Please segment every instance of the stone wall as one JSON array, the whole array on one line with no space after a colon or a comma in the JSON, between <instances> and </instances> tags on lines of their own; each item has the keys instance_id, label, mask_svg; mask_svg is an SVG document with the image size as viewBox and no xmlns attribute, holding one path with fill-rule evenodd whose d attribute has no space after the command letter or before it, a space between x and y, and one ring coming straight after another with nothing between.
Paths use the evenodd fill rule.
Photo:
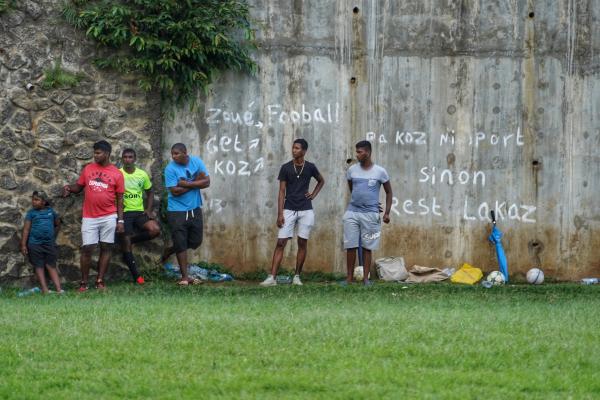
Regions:
<instances>
[{"instance_id":1,"label":"stone wall","mask_svg":"<svg viewBox=\"0 0 600 400\"><path fill-rule=\"evenodd\" d=\"M80 235L81 195L63 199L60 194L63 185L74 182L83 166L92 160L92 145L96 140L107 139L113 146L112 162L117 162L122 149L129 147L136 149L140 166L150 172L156 188L161 188L161 112L159 96L146 94L138 88L135 77L100 71L93 66L92 62L99 52L82 34L66 24L60 16L60 2L50 0L42 1L19 1L16 9L0 15L0 281L27 279L34 273L18 250L24 215L31 205L30 195L33 190L46 190L52 197L52 205L62 217L63 227L57 240L60 256L60 272L68 280L78 279ZM42 90L41 85L45 70L53 66L59 60L66 71L83 74L83 80L73 89ZM110 270L112 275L121 275L125 272L115 256ZM145 250L142 262L151 262L152 253ZM151 250L159 244L149 244Z\"/></svg>"}]
</instances>

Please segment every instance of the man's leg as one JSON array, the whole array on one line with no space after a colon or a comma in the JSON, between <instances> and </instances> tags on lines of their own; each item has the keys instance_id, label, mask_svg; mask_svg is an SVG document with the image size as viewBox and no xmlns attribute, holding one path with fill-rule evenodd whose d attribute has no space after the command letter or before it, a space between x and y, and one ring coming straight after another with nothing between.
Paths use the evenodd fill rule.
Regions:
<instances>
[{"instance_id":1,"label":"man's leg","mask_svg":"<svg viewBox=\"0 0 600 400\"><path fill-rule=\"evenodd\" d=\"M86 290L88 282L89 276L89 272L91 265L92 254L94 249L97 246L93 244L90 244L82 246L80 254L80 266L82 279L81 280L80 290Z\"/></svg>"},{"instance_id":2,"label":"man's leg","mask_svg":"<svg viewBox=\"0 0 600 400\"><path fill-rule=\"evenodd\" d=\"M180 269L182 277L181 279L182 281L189 280L188 275L188 263L187 250L182 250L184 251L177 252L176 255Z\"/></svg>"},{"instance_id":3,"label":"man's leg","mask_svg":"<svg viewBox=\"0 0 600 400\"><path fill-rule=\"evenodd\" d=\"M288 240L287 238L281 238L277 240L275 249L273 255L272 259L271 274L275 278L282 261L284 250Z\"/></svg>"},{"instance_id":4,"label":"man's leg","mask_svg":"<svg viewBox=\"0 0 600 400\"><path fill-rule=\"evenodd\" d=\"M159 236L160 232L160 228L158 224L155 220L147 220L142 227L142 232L135 235L131 238L131 243L134 244L143 242L151 240Z\"/></svg>"},{"instance_id":5,"label":"man's leg","mask_svg":"<svg viewBox=\"0 0 600 400\"><path fill-rule=\"evenodd\" d=\"M295 275L300 275L301 272L304 264L307 252L307 244L308 240L300 237L298 237L297 241L298 245L298 249L296 261Z\"/></svg>"},{"instance_id":6,"label":"man's leg","mask_svg":"<svg viewBox=\"0 0 600 400\"><path fill-rule=\"evenodd\" d=\"M369 280L369 276L371 263L371 257L372 253L371 250L365 249L363 246L362 251L363 256L363 260L364 266L363 264L364 273L363 282L367 282Z\"/></svg>"},{"instance_id":7,"label":"man's leg","mask_svg":"<svg viewBox=\"0 0 600 400\"><path fill-rule=\"evenodd\" d=\"M297 284L301 284L299 276L302 271L307 252L307 244L310 233L314 225L314 213L312 209L299 212L300 216L298 220L298 237L297 241L298 245L298 250L296 260L295 276Z\"/></svg>"},{"instance_id":8,"label":"man's leg","mask_svg":"<svg viewBox=\"0 0 600 400\"><path fill-rule=\"evenodd\" d=\"M121 235L121 248L123 256L123 261L127 266L131 274L133 281L135 282L139 276L139 273L137 268L137 264L134 255L133 257L132 249L131 236L125 233L125 234Z\"/></svg>"},{"instance_id":9,"label":"man's leg","mask_svg":"<svg viewBox=\"0 0 600 400\"><path fill-rule=\"evenodd\" d=\"M96 218L82 218L81 232L82 234L82 247L80 253L80 267L82 279L81 280L79 290L81 292L86 291L88 287L89 272L91 265L92 254L100 239L100 231L98 221Z\"/></svg>"},{"instance_id":10,"label":"man's leg","mask_svg":"<svg viewBox=\"0 0 600 400\"><path fill-rule=\"evenodd\" d=\"M346 281L350 284L353 280L353 276L356 258L356 252L357 248L350 248L346 250L347 262L347 274Z\"/></svg>"},{"instance_id":11,"label":"man's leg","mask_svg":"<svg viewBox=\"0 0 600 400\"><path fill-rule=\"evenodd\" d=\"M112 253L112 248L115 240L116 224L116 215L104 217L100 220L100 253L98 261L98 275L96 281L96 289L105 289L104 277L108 269L108 267Z\"/></svg>"},{"instance_id":12,"label":"man's leg","mask_svg":"<svg viewBox=\"0 0 600 400\"><path fill-rule=\"evenodd\" d=\"M356 251L359 245L360 232L360 228L356 213L351 211L346 211L343 217L343 224L344 246L346 250L347 266L347 273L346 282L350 284L353 280L354 267L356 260Z\"/></svg>"},{"instance_id":13,"label":"man's leg","mask_svg":"<svg viewBox=\"0 0 600 400\"><path fill-rule=\"evenodd\" d=\"M103 289L103 285L98 285L99 282L103 284L105 274L106 274L112 253L112 248L113 244L109 243L101 242L100 245L100 253L98 261L98 274L96 282L98 288Z\"/></svg>"}]
</instances>

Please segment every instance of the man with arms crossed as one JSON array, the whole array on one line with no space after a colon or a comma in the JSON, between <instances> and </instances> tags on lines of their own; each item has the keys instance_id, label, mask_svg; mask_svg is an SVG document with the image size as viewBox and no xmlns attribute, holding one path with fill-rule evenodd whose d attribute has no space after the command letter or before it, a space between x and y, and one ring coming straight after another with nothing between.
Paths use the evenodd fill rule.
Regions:
<instances>
[{"instance_id":1,"label":"man with arms crossed","mask_svg":"<svg viewBox=\"0 0 600 400\"><path fill-rule=\"evenodd\" d=\"M198 157L188 155L186 147L183 143L177 143L172 146L171 151L172 160L165 169L165 186L168 190L168 197L167 218L172 234L173 246L164 250L163 256L164 262L171 254L175 253L180 267L182 277L178 284L184 286L197 282L188 278L188 264L187 249L197 249L203 241L203 230L202 201L200 189L208 188L210 184L210 178L207 170L202 160Z\"/></svg>"},{"instance_id":2,"label":"man with arms crossed","mask_svg":"<svg viewBox=\"0 0 600 400\"><path fill-rule=\"evenodd\" d=\"M386 205L383 219L383 223L389 223L392 200L392 190L388 175L385 169L378 165L373 163L371 159L371 144L367 141L361 141L356 144L356 154L359 164L352 165L347 172L348 185L351 193L351 201L343 217L344 247L347 251L347 277L344 285L352 282L357 247L362 246L364 266L364 276L363 281L365 285L372 285L368 279L371 265L371 252L379 247L381 232L381 221L379 213L379 192L382 184L386 195Z\"/></svg>"},{"instance_id":3,"label":"man with arms crossed","mask_svg":"<svg viewBox=\"0 0 600 400\"><path fill-rule=\"evenodd\" d=\"M153 195L152 184L148 175L144 170L136 167L136 151L130 148L128 148L122 151L122 159L123 167L119 170L123 174L125 187L124 200L124 232L121 236L121 243L123 254L123 260L129 268L134 282L141 285L144 284L144 278L139 274L136 262L132 252L132 245L153 239L160 234L160 228L155 219L155 214L153 210ZM146 199L146 203L144 207L144 192Z\"/></svg>"},{"instance_id":4,"label":"man with arms crossed","mask_svg":"<svg viewBox=\"0 0 600 400\"><path fill-rule=\"evenodd\" d=\"M300 275L305 260L309 235L314 223L314 214L311 201L315 198L325 183L323 178L314 164L309 162L304 159L309 144L303 139L296 139L292 148L293 160L281 166L278 178L280 182L278 200L278 212L277 225L280 229L276 246L273 255L271 273L261 284L261 286L273 286L277 284L276 279L277 271L280 266L287 241L293 237L295 227L297 227L298 245L295 273L292 283L296 285L302 285ZM317 184L313 192L309 192L309 186L311 178L317 179Z\"/></svg>"},{"instance_id":5,"label":"man with arms crossed","mask_svg":"<svg viewBox=\"0 0 600 400\"><path fill-rule=\"evenodd\" d=\"M105 289L104 277L111 257L111 250L115 237L115 231L121 234L124 230L123 207L124 182L122 173L110 162L111 146L108 142L102 140L93 144L94 154L94 162L87 164L83 169L78 180L75 184L65 185L63 189L63 196L67 197L72 193L79 193L84 189L83 214L81 230L82 234L82 245L80 260L82 279L80 283L79 292L84 292L88 290L89 271L91 264L92 253L96 245L100 244L100 254L98 260L98 273L95 285L96 289Z\"/></svg>"}]
</instances>

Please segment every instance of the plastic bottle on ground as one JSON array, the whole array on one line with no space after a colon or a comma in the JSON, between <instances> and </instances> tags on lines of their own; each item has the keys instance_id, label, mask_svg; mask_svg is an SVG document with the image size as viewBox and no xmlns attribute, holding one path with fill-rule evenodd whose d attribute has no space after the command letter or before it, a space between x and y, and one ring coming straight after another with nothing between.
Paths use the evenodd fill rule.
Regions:
<instances>
[{"instance_id":1,"label":"plastic bottle on ground","mask_svg":"<svg viewBox=\"0 0 600 400\"><path fill-rule=\"evenodd\" d=\"M587 285L597 284L599 283L599 279L597 278L585 278L581 280L581 282L582 284Z\"/></svg>"},{"instance_id":2,"label":"plastic bottle on ground","mask_svg":"<svg viewBox=\"0 0 600 400\"><path fill-rule=\"evenodd\" d=\"M38 287L34 287L32 288L23 290L17 293L17 296L20 297L24 297L41 292L41 289Z\"/></svg>"},{"instance_id":3,"label":"plastic bottle on ground","mask_svg":"<svg viewBox=\"0 0 600 400\"><path fill-rule=\"evenodd\" d=\"M276 282L279 284L291 284L293 278L287 275L277 275L276 278Z\"/></svg>"}]
</instances>

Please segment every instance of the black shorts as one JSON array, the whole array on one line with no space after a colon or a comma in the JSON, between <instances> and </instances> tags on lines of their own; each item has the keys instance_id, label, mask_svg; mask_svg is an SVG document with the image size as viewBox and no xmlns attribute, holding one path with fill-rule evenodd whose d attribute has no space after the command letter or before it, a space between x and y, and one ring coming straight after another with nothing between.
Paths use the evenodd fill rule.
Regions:
<instances>
[{"instance_id":1,"label":"black shorts","mask_svg":"<svg viewBox=\"0 0 600 400\"><path fill-rule=\"evenodd\" d=\"M29 260L35 268L43 268L47 266L55 268L57 261L57 247L53 244L28 244L28 254Z\"/></svg>"},{"instance_id":2,"label":"black shorts","mask_svg":"<svg viewBox=\"0 0 600 400\"><path fill-rule=\"evenodd\" d=\"M180 252L189 249L196 249L202 243L203 237L203 225L202 208L198 208L188 211L168 211L167 216L168 222L171 229L173 245L175 252Z\"/></svg>"},{"instance_id":3,"label":"black shorts","mask_svg":"<svg viewBox=\"0 0 600 400\"><path fill-rule=\"evenodd\" d=\"M147 214L142 211L129 211L124 213L124 229L125 235L130 236L143 231L143 227L150 219Z\"/></svg>"}]
</instances>

